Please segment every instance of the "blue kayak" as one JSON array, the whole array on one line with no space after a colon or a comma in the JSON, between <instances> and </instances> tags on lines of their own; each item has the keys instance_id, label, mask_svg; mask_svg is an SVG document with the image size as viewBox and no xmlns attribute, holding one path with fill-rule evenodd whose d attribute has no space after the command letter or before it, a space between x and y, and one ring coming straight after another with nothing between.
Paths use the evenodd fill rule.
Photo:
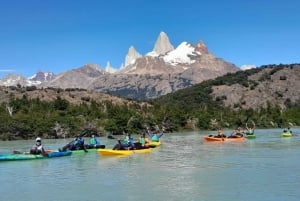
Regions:
<instances>
[{"instance_id":1,"label":"blue kayak","mask_svg":"<svg viewBox=\"0 0 300 201\"><path fill-rule=\"evenodd\" d=\"M62 152L58 152L54 151L56 152L49 152L47 156L39 155L30 154L26 153L14 154L0 154L0 161L7 161L22 160L26 160L41 159L45 159L57 157L69 156L73 153L70 151Z\"/></svg>"}]
</instances>

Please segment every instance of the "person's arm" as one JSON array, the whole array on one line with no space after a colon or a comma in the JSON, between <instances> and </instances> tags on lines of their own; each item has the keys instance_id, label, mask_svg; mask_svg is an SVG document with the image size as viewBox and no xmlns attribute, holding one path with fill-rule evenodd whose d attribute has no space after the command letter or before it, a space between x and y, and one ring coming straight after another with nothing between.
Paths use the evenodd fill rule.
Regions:
<instances>
[{"instance_id":1,"label":"person's arm","mask_svg":"<svg viewBox=\"0 0 300 201\"><path fill-rule=\"evenodd\" d=\"M152 138L153 136L152 132L151 134L150 132L147 128L147 130L146 134L150 137L148 138Z\"/></svg>"},{"instance_id":2,"label":"person's arm","mask_svg":"<svg viewBox=\"0 0 300 201\"><path fill-rule=\"evenodd\" d=\"M157 134L158 139L159 138L165 133L162 132L161 134Z\"/></svg>"}]
</instances>

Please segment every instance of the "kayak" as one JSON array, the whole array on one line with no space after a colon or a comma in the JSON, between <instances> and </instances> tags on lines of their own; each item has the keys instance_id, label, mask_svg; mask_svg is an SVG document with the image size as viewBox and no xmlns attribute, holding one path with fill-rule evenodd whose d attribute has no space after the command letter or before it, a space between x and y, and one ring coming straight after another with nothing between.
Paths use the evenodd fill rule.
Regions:
<instances>
[{"instance_id":1,"label":"kayak","mask_svg":"<svg viewBox=\"0 0 300 201\"><path fill-rule=\"evenodd\" d=\"M216 137L212 136L204 136L203 138L207 141L225 141L225 138Z\"/></svg>"},{"instance_id":2,"label":"kayak","mask_svg":"<svg viewBox=\"0 0 300 201\"><path fill-rule=\"evenodd\" d=\"M288 132L283 132L282 134L281 132L281 137L292 137L292 133Z\"/></svg>"},{"instance_id":3,"label":"kayak","mask_svg":"<svg viewBox=\"0 0 300 201\"><path fill-rule=\"evenodd\" d=\"M152 151L152 148L145 148L147 149L143 149L127 150L121 150L105 149L99 149L97 150L98 154L106 156L117 155L130 155L134 153L148 153Z\"/></svg>"},{"instance_id":4,"label":"kayak","mask_svg":"<svg viewBox=\"0 0 300 201\"><path fill-rule=\"evenodd\" d=\"M95 148L89 148L85 149L87 150L87 152L84 150L72 150L73 154L77 154L88 153L93 153L100 149L105 149L105 145L100 145Z\"/></svg>"},{"instance_id":5,"label":"kayak","mask_svg":"<svg viewBox=\"0 0 300 201\"><path fill-rule=\"evenodd\" d=\"M150 142L150 147L156 147L161 145L161 141L157 142Z\"/></svg>"},{"instance_id":6,"label":"kayak","mask_svg":"<svg viewBox=\"0 0 300 201\"><path fill-rule=\"evenodd\" d=\"M22 160L26 160L41 159L45 159L57 157L69 156L73 153L71 151L61 152L53 151L55 152L49 152L47 156L40 155L36 155L27 153L13 154L0 154L0 161L5 161Z\"/></svg>"},{"instance_id":7,"label":"kayak","mask_svg":"<svg viewBox=\"0 0 300 201\"><path fill-rule=\"evenodd\" d=\"M237 142L241 141L243 141L246 139L243 137L234 137L236 138L231 137L227 137L223 138L211 136L204 136L204 138L203 136L204 140L209 141L219 142L230 141L239 141Z\"/></svg>"},{"instance_id":8,"label":"kayak","mask_svg":"<svg viewBox=\"0 0 300 201\"><path fill-rule=\"evenodd\" d=\"M97 150L98 154L105 156L120 155L130 155L134 152L130 150L121 150L105 149L99 149Z\"/></svg>"},{"instance_id":9,"label":"kayak","mask_svg":"<svg viewBox=\"0 0 300 201\"><path fill-rule=\"evenodd\" d=\"M253 139L256 138L256 135L252 134L247 134L246 133L245 138L249 139Z\"/></svg>"},{"instance_id":10,"label":"kayak","mask_svg":"<svg viewBox=\"0 0 300 201\"><path fill-rule=\"evenodd\" d=\"M142 149L130 150L134 153L148 153L152 151L152 148L147 148L146 149Z\"/></svg>"}]
</instances>

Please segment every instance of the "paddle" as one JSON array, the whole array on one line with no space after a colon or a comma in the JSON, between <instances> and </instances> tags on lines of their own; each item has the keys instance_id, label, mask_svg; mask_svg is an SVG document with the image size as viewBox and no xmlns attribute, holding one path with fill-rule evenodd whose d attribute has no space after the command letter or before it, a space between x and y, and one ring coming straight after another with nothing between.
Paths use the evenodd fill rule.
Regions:
<instances>
[{"instance_id":1,"label":"paddle","mask_svg":"<svg viewBox=\"0 0 300 201\"><path fill-rule=\"evenodd\" d=\"M13 154L26 154L26 152L21 152L17 150L15 150L14 149Z\"/></svg>"},{"instance_id":2,"label":"paddle","mask_svg":"<svg viewBox=\"0 0 300 201\"><path fill-rule=\"evenodd\" d=\"M23 152L16 150L15 151L14 149L13 154L31 154L28 152ZM44 157L48 157L48 154L52 152L52 150L47 150L42 154L40 155L43 155Z\"/></svg>"}]
</instances>

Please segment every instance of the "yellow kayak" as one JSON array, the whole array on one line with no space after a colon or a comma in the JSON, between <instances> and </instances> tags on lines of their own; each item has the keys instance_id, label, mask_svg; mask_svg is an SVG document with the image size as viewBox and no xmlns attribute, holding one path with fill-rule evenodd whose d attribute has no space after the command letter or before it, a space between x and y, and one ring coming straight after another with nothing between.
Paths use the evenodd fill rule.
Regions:
<instances>
[{"instance_id":1,"label":"yellow kayak","mask_svg":"<svg viewBox=\"0 0 300 201\"><path fill-rule=\"evenodd\" d=\"M156 147L161 145L161 141L157 142L150 142L150 148L152 146Z\"/></svg>"},{"instance_id":2,"label":"yellow kayak","mask_svg":"<svg viewBox=\"0 0 300 201\"><path fill-rule=\"evenodd\" d=\"M152 148L148 148L146 149L142 149L130 150L134 153L148 153L152 151Z\"/></svg>"},{"instance_id":3,"label":"yellow kayak","mask_svg":"<svg viewBox=\"0 0 300 201\"><path fill-rule=\"evenodd\" d=\"M142 149L134 150L121 150L105 149L99 149L97 150L98 154L105 156L120 155L130 155L134 153L147 153L151 152L152 149L150 148L146 149Z\"/></svg>"}]
</instances>

